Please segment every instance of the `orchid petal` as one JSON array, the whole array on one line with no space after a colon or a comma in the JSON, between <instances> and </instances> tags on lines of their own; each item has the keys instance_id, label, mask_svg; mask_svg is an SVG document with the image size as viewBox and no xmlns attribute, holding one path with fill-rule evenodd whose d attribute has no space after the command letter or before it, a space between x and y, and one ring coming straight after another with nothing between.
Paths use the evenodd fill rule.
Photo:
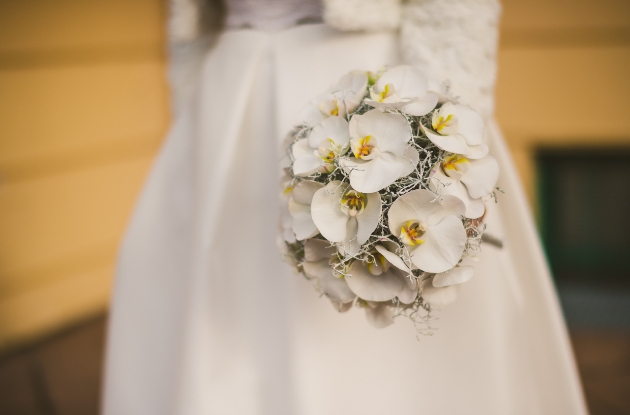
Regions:
<instances>
[{"instance_id":1,"label":"orchid petal","mask_svg":"<svg viewBox=\"0 0 630 415\"><path fill-rule=\"evenodd\" d=\"M467 155L470 150L464 139L455 135L447 135L443 136L430 130L430 129L422 125L420 126L430 140L438 147L443 150L454 153Z\"/></svg>"},{"instance_id":2,"label":"orchid petal","mask_svg":"<svg viewBox=\"0 0 630 415\"><path fill-rule=\"evenodd\" d=\"M331 298L328 298L335 309L337 311L340 313L344 313L348 311L352 308L353 302L349 302L343 303L337 300L335 300Z\"/></svg>"},{"instance_id":3,"label":"orchid petal","mask_svg":"<svg viewBox=\"0 0 630 415\"><path fill-rule=\"evenodd\" d=\"M327 260L325 259L314 262L303 262L303 268L305 273L308 277L317 279L317 285L322 292L332 299L345 303L353 301L356 296L349 288L346 282L343 278L337 278L333 275L333 271Z\"/></svg>"},{"instance_id":4,"label":"orchid petal","mask_svg":"<svg viewBox=\"0 0 630 415\"><path fill-rule=\"evenodd\" d=\"M412 173L416 168L418 164L419 160L419 154L417 150L412 147L408 147L405 153L402 158L405 162L405 166L401 173L400 178L405 177Z\"/></svg>"},{"instance_id":5,"label":"orchid petal","mask_svg":"<svg viewBox=\"0 0 630 415\"><path fill-rule=\"evenodd\" d=\"M388 326L394 323L393 314L393 310L385 304L380 304L373 308L371 307L366 307L365 310L366 318L371 325L376 328L383 328Z\"/></svg>"},{"instance_id":6,"label":"orchid petal","mask_svg":"<svg viewBox=\"0 0 630 415\"><path fill-rule=\"evenodd\" d=\"M353 115L350 120L349 123L348 130L349 128L349 133L351 138L359 138L356 131L356 127L359 119L359 115Z\"/></svg>"},{"instance_id":7,"label":"orchid petal","mask_svg":"<svg viewBox=\"0 0 630 415\"><path fill-rule=\"evenodd\" d=\"M334 279L332 267L329 264L329 259L323 259L316 261L306 261L302 264L305 275L311 279L326 278L330 275Z\"/></svg>"},{"instance_id":8,"label":"orchid petal","mask_svg":"<svg viewBox=\"0 0 630 415\"><path fill-rule=\"evenodd\" d=\"M380 111L380 110L392 108L401 109L410 103L409 100L391 102L387 101L381 102L375 100L369 99L365 99L365 103L371 106Z\"/></svg>"},{"instance_id":9,"label":"orchid petal","mask_svg":"<svg viewBox=\"0 0 630 415\"><path fill-rule=\"evenodd\" d=\"M345 303L351 302L357 297L349 288L345 279L343 278L337 278L332 275L317 279L317 285L322 292L332 299Z\"/></svg>"},{"instance_id":10,"label":"orchid petal","mask_svg":"<svg viewBox=\"0 0 630 415\"><path fill-rule=\"evenodd\" d=\"M492 192L498 179L499 171L499 167L496 160L493 156L489 155L485 157L477 160L471 160L469 170L461 177L461 182L465 184L471 198L476 199L486 196Z\"/></svg>"},{"instance_id":11,"label":"orchid petal","mask_svg":"<svg viewBox=\"0 0 630 415\"><path fill-rule=\"evenodd\" d=\"M445 103L449 101L453 101L454 99L449 92L450 86L450 82L446 81L447 82L440 82L435 79L429 79L428 92L435 94L438 98L438 103Z\"/></svg>"},{"instance_id":12,"label":"orchid petal","mask_svg":"<svg viewBox=\"0 0 630 415\"><path fill-rule=\"evenodd\" d=\"M316 126L314 127L309 136L308 141L309 146L313 149L317 149L321 146L328 147L330 146L329 139L333 141L336 145L341 146L348 144L350 139L349 132L348 123L343 117L334 116L326 119Z\"/></svg>"},{"instance_id":13,"label":"orchid petal","mask_svg":"<svg viewBox=\"0 0 630 415\"><path fill-rule=\"evenodd\" d=\"M293 219L292 228L296 236L297 241L312 237L318 234L319 232L312 219L310 206L298 203L292 197L288 204L289 210Z\"/></svg>"},{"instance_id":14,"label":"orchid petal","mask_svg":"<svg viewBox=\"0 0 630 415\"><path fill-rule=\"evenodd\" d=\"M317 261L330 258L336 251L334 247L328 241L319 239L307 239L304 243L304 257L306 261Z\"/></svg>"},{"instance_id":15,"label":"orchid petal","mask_svg":"<svg viewBox=\"0 0 630 415\"><path fill-rule=\"evenodd\" d=\"M356 98L355 92L349 91L336 91L332 95L336 101L338 109L338 116L344 117L348 114L352 112L359 106L361 102L361 98Z\"/></svg>"},{"instance_id":16,"label":"orchid petal","mask_svg":"<svg viewBox=\"0 0 630 415\"><path fill-rule=\"evenodd\" d=\"M401 65L388 70L380 77L376 84L379 91L383 91L387 84L392 84L394 87L397 95L401 98L420 98L424 97L428 89L428 80L424 74L420 69L406 65Z\"/></svg>"},{"instance_id":17,"label":"orchid petal","mask_svg":"<svg viewBox=\"0 0 630 415\"><path fill-rule=\"evenodd\" d=\"M309 145L307 139L300 139L293 144L291 149L294 158L297 159L297 158L314 154L314 150Z\"/></svg>"},{"instance_id":18,"label":"orchid petal","mask_svg":"<svg viewBox=\"0 0 630 415\"><path fill-rule=\"evenodd\" d=\"M460 199L463 203L465 207L465 211L460 215L473 219L477 218L483 215L485 208L484 204L481 200L471 198L467 189L460 181L444 175L439 168L431 178L430 183L430 189L437 191L442 195L451 195Z\"/></svg>"},{"instance_id":19,"label":"orchid petal","mask_svg":"<svg viewBox=\"0 0 630 415\"><path fill-rule=\"evenodd\" d=\"M411 272L409 268L399 256L394 253L390 251L385 247L381 245L376 245L375 248L388 262L397 268L406 272Z\"/></svg>"},{"instance_id":20,"label":"orchid petal","mask_svg":"<svg viewBox=\"0 0 630 415\"><path fill-rule=\"evenodd\" d=\"M302 109L298 116L298 123L302 125L313 126L319 124L325 117L319 108L315 103L312 102Z\"/></svg>"},{"instance_id":21,"label":"orchid petal","mask_svg":"<svg viewBox=\"0 0 630 415\"><path fill-rule=\"evenodd\" d=\"M319 190L315 193L311 206L311 212L313 220L322 235L331 242L343 242L346 238L346 226L349 216L344 213L340 207L341 196L348 186L342 184L338 181L332 181L326 187Z\"/></svg>"},{"instance_id":22,"label":"orchid petal","mask_svg":"<svg viewBox=\"0 0 630 415\"><path fill-rule=\"evenodd\" d=\"M468 202L466 209L465 217L471 219L477 219L484 215L485 211L486 211L486 207L484 203L481 199L473 199L471 198Z\"/></svg>"},{"instance_id":23,"label":"orchid petal","mask_svg":"<svg viewBox=\"0 0 630 415\"><path fill-rule=\"evenodd\" d=\"M400 177L408 162L404 159L396 157L389 153L384 153L373 159L366 162L355 159L346 159L343 166L350 171L350 183L353 188L359 192L368 193L377 192L390 185Z\"/></svg>"},{"instance_id":24,"label":"orchid petal","mask_svg":"<svg viewBox=\"0 0 630 415\"><path fill-rule=\"evenodd\" d=\"M485 157L488 153L489 152L489 148L486 143L481 143L481 144L474 146L470 146L467 154L465 154L466 157L471 160L478 159Z\"/></svg>"},{"instance_id":25,"label":"orchid petal","mask_svg":"<svg viewBox=\"0 0 630 415\"><path fill-rule=\"evenodd\" d=\"M324 187L324 185L320 183L311 181L301 181L295 185L292 192L292 196L298 204L310 205L312 202L312 198L316 191Z\"/></svg>"},{"instance_id":26,"label":"orchid petal","mask_svg":"<svg viewBox=\"0 0 630 415\"><path fill-rule=\"evenodd\" d=\"M346 239L343 247L346 252L351 255L355 255L359 253L361 245L358 240L358 222L356 217L349 217L346 223Z\"/></svg>"},{"instance_id":27,"label":"orchid petal","mask_svg":"<svg viewBox=\"0 0 630 415\"><path fill-rule=\"evenodd\" d=\"M293 171L295 175L304 177L309 176L314 173L318 171L322 164L322 160L314 155L308 155L297 158L294 162L293 167Z\"/></svg>"},{"instance_id":28,"label":"orchid petal","mask_svg":"<svg viewBox=\"0 0 630 415\"><path fill-rule=\"evenodd\" d=\"M382 204L380 194L376 193L367 193L367 202L364 211L356 217L358 223L357 240L359 244L365 243L378 225L382 210Z\"/></svg>"},{"instance_id":29,"label":"orchid petal","mask_svg":"<svg viewBox=\"0 0 630 415\"><path fill-rule=\"evenodd\" d=\"M425 115L432 111L436 106L438 102L438 95L431 93L427 93L422 98L414 100L409 104L402 107L402 111L410 115L416 116L420 116Z\"/></svg>"},{"instance_id":30,"label":"orchid petal","mask_svg":"<svg viewBox=\"0 0 630 415\"><path fill-rule=\"evenodd\" d=\"M444 272L457 264L461 258L463 253L467 237L464 227L460 219L454 216L446 216L439 224L429 227L423 237L424 243L418 246L411 254L411 260L417 267L424 271L434 273Z\"/></svg>"},{"instance_id":31,"label":"orchid petal","mask_svg":"<svg viewBox=\"0 0 630 415\"><path fill-rule=\"evenodd\" d=\"M408 146L407 144L412 136L410 128L404 116L400 114L388 113L383 113L377 110L372 110L362 115L353 117L358 119L356 126L356 138L371 136L375 137L378 149L382 152L390 152L400 157L404 155Z\"/></svg>"},{"instance_id":32,"label":"orchid petal","mask_svg":"<svg viewBox=\"0 0 630 415\"><path fill-rule=\"evenodd\" d=\"M445 287L434 287L432 284L432 279L427 279L420 284L422 289L421 294L422 297L425 301L434 306L445 306L451 304L457 299L457 295L459 291L460 285L458 284Z\"/></svg>"},{"instance_id":33,"label":"orchid petal","mask_svg":"<svg viewBox=\"0 0 630 415\"><path fill-rule=\"evenodd\" d=\"M359 101L364 97L367 90L368 81L368 77L366 71L359 71L355 70L345 75L340 79L333 92L340 91L352 91L353 95L353 99Z\"/></svg>"},{"instance_id":34,"label":"orchid petal","mask_svg":"<svg viewBox=\"0 0 630 415\"><path fill-rule=\"evenodd\" d=\"M293 164L293 174L300 176L307 176L316 172L320 168L322 161L320 158L314 155L314 151L308 144L308 142L305 138L294 143L292 147L292 152L295 160Z\"/></svg>"},{"instance_id":35,"label":"orchid petal","mask_svg":"<svg viewBox=\"0 0 630 415\"><path fill-rule=\"evenodd\" d=\"M474 268L470 266L457 266L448 271L435 275L432 283L434 287L443 287L451 285L465 283L473 277L474 273Z\"/></svg>"},{"instance_id":36,"label":"orchid petal","mask_svg":"<svg viewBox=\"0 0 630 415\"><path fill-rule=\"evenodd\" d=\"M453 111L458 118L457 131L458 135L461 135L469 146L475 146L481 144L483 141L485 126L482 117L476 112L468 106L458 104L454 106Z\"/></svg>"},{"instance_id":37,"label":"orchid petal","mask_svg":"<svg viewBox=\"0 0 630 415\"><path fill-rule=\"evenodd\" d=\"M428 190L422 189L418 189L410 192L396 199L390 208L388 215L388 226L393 235L398 235L403 224L410 220L414 220L425 221L433 213L441 211L443 208L439 203L435 194Z\"/></svg>"},{"instance_id":38,"label":"orchid petal","mask_svg":"<svg viewBox=\"0 0 630 415\"><path fill-rule=\"evenodd\" d=\"M427 217L426 222L427 226L433 226L438 224L446 217L451 216L460 217L464 215L466 208L463 201L459 197L451 195L443 195L441 202L442 210L438 212L433 213Z\"/></svg>"},{"instance_id":39,"label":"orchid petal","mask_svg":"<svg viewBox=\"0 0 630 415\"><path fill-rule=\"evenodd\" d=\"M349 274L346 279L347 284L354 293L361 298L368 301L387 301L396 297L403 287L402 282L394 275L390 272L385 272L380 275L375 275L371 274L365 265L360 261L355 261L351 266L349 270Z\"/></svg>"},{"instance_id":40,"label":"orchid petal","mask_svg":"<svg viewBox=\"0 0 630 415\"><path fill-rule=\"evenodd\" d=\"M412 304L416 300L418 292L419 286L416 282L414 277L413 281L409 274L405 275L401 271L397 270L392 270L392 273L401 281L402 285L401 289L397 295L399 301L404 304Z\"/></svg>"}]
</instances>

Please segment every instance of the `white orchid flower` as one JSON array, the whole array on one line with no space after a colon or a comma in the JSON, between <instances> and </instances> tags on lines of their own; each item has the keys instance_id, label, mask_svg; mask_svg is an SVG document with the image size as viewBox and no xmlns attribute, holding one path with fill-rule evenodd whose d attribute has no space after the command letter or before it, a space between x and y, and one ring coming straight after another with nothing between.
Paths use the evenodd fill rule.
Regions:
<instances>
[{"instance_id":1,"label":"white orchid flower","mask_svg":"<svg viewBox=\"0 0 630 415\"><path fill-rule=\"evenodd\" d=\"M360 100L358 101L354 99L356 93L346 90L341 90L336 92L320 95L317 99L317 107L325 118L335 116L345 117L356 109L360 103Z\"/></svg>"},{"instance_id":2,"label":"white orchid flower","mask_svg":"<svg viewBox=\"0 0 630 415\"><path fill-rule=\"evenodd\" d=\"M394 323L394 313L392 307L390 307L391 304L386 303L368 302L362 301L357 304L365 309L366 319L373 327L378 328L383 328L388 326Z\"/></svg>"},{"instance_id":3,"label":"white orchid flower","mask_svg":"<svg viewBox=\"0 0 630 415\"><path fill-rule=\"evenodd\" d=\"M393 259L392 256L400 261L393 260L398 264L402 262L402 266L406 268L401 259L391 252L383 245L376 245L377 252L372 254L370 259L365 261L354 261L349 269L349 274L346 280L351 290L359 297L367 301L374 301L379 302L388 301L397 297L401 303L410 304L415 301L418 291L418 286L415 281L410 278L388 260L387 258ZM388 253L387 257L381 253Z\"/></svg>"},{"instance_id":4,"label":"white orchid flower","mask_svg":"<svg viewBox=\"0 0 630 415\"><path fill-rule=\"evenodd\" d=\"M344 249L351 253L357 253L361 245L367 241L372 233L377 227L381 213L381 199L379 193L371 193L365 194L355 190L347 184L332 180L326 187L319 190L314 195L311 206L312 219L322 235L331 242L343 243Z\"/></svg>"},{"instance_id":5,"label":"white orchid flower","mask_svg":"<svg viewBox=\"0 0 630 415\"><path fill-rule=\"evenodd\" d=\"M484 123L482 117L468 106L458 104L446 103L432 115L432 130L425 126L421 126L428 138L438 147L443 150L453 153L462 155L470 159L478 159L484 157L488 152L488 146L483 142L484 136Z\"/></svg>"},{"instance_id":6,"label":"white orchid flower","mask_svg":"<svg viewBox=\"0 0 630 415\"><path fill-rule=\"evenodd\" d=\"M356 296L349 288L344 277L335 272L331 266L331 262L336 252L335 248L331 246L329 242L318 239L307 239L304 244L304 250L305 260L302 265L305 274L310 278L316 280L317 287L332 301L339 304L341 309L346 308L345 304L352 303Z\"/></svg>"},{"instance_id":7,"label":"white orchid flower","mask_svg":"<svg viewBox=\"0 0 630 415\"><path fill-rule=\"evenodd\" d=\"M421 294L423 299L430 304L434 306L445 306L453 303L456 299L461 285L471 279L474 275L474 268L470 266L463 266L459 265L446 272L439 273L423 280L420 284Z\"/></svg>"},{"instance_id":8,"label":"white orchid flower","mask_svg":"<svg viewBox=\"0 0 630 415\"><path fill-rule=\"evenodd\" d=\"M313 128L308 138L300 140L293 145L292 152L295 160L293 164L293 173L298 176L308 176L318 171L324 173L330 173L334 168L334 162L335 158L348 152L350 139L348 122L344 119L340 117L331 117L324 120L319 124Z\"/></svg>"},{"instance_id":9,"label":"white orchid flower","mask_svg":"<svg viewBox=\"0 0 630 415\"><path fill-rule=\"evenodd\" d=\"M419 153L408 144L412 137L410 129L405 117L399 114L383 113L377 110L372 110L364 114L353 116L350 122L350 145L355 158L347 158L342 161L344 168L349 172L350 182L353 188L364 193L376 192L390 185L399 178L409 175L415 168L419 159Z\"/></svg>"},{"instance_id":10,"label":"white orchid flower","mask_svg":"<svg viewBox=\"0 0 630 415\"><path fill-rule=\"evenodd\" d=\"M354 70L343 76L335 86L331 88L333 94L344 93L347 98L351 102L349 111L353 111L360 103L366 94L369 79L367 71Z\"/></svg>"},{"instance_id":11,"label":"white orchid flower","mask_svg":"<svg viewBox=\"0 0 630 415\"><path fill-rule=\"evenodd\" d=\"M375 248L385 261L397 268L394 272L401 278L404 283L403 290L398 295L399 301L404 304L410 304L414 302L417 296L419 287L415 277L411 274L411 269L416 269L416 268L412 262L410 268L400 256L395 253L397 246L393 242L385 241L380 244L375 246Z\"/></svg>"},{"instance_id":12,"label":"white orchid flower","mask_svg":"<svg viewBox=\"0 0 630 415\"><path fill-rule=\"evenodd\" d=\"M458 265L453 268L449 270L435 275L432 280L432 285L437 288L446 287L453 285L456 285L464 283L470 280L474 275L474 269L472 266L462 265Z\"/></svg>"},{"instance_id":13,"label":"white orchid flower","mask_svg":"<svg viewBox=\"0 0 630 415\"><path fill-rule=\"evenodd\" d=\"M451 88L451 84L449 80L447 80L440 82L435 79L429 79L428 84L428 88L429 92L435 94L438 99L438 104L443 104L450 101L452 102L456 101L456 97L452 93Z\"/></svg>"},{"instance_id":14,"label":"white orchid flower","mask_svg":"<svg viewBox=\"0 0 630 415\"><path fill-rule=\"evenodd\" d=\"M336 85L332 86L329 90L330 94L323 96L318 105L318 107L325 116L340 116L344 117L355 110L360 104L367 91L368 79L368 72L355 70L350 72L342 77Z\"/></svg>"},{"instance_id":15,"label":"white orchid flower","mask_svg":"<svg viewBox=\"0 0 630 415\"><path fill-rule=\"evenodd\" d=\"M425 115L435 108L438 102L438 95L428 91L428 80L421 70L411 66L401 65L388 70L377 80L376 84L370 91L370 100L365 100L368 104L376 108L397 108L407 114L417 116Z\"/></svg>"},{"instance_id":16,"label":"white orchid flower","mask_svg":"<svg viewBox=\"0 0 630 415\"><path fill-rule=\"evenodd\" d=\"M332 116L337 116L344 117L356 109L360 104L367 91L368 77L367 72L363 71L352 71L341 78L339 82L331 87L327 93L322 94L310 101L298 116L299 123L309 126L316 125L325 119Z\"/></svg>"},{"instance_id":17,"label":"white orchid flower","mask_svg":"<svg viewBox=\"0 0 630 415\"><path fill-rule=\"evenodd\" d=\"M397 236L409 249L411 262L420 269L426 272L437 273L445 271L456 265L462 257L467 237L461 218L465 211L465 204L455 196L447 195L442 198L442 204L438 203L434 194L428 190L421 189L412 191L398 198L392 205L388 213L388 223L391 233Z\"/></svg>"},{"instance_id":18,"label":"white orchid flower","mask_svg":"<svg viewBox=\"0 0 630 415\"><path fill-rule=\"evenodd\" d=\"M296 184L293 188L288 204L288 209L292 217L292 228L297 240L302 240L316 236L319 232L311 216L311 204L315 193L325 186L320 183L309 181L303 181Z\"/></svg>"},{"instance_id":19,"label":"white orchid flower","mask_svg":"<svg viewBox=\"0 0 630 415\"><path fill-rule=\"evenodd\" d=\"M319 106L320 102L327 98L331 94L323 94L310 101L300 112L298 115L298 125L305 125L309 127L313 127L328 117L320 110Z\"/></svg>"},{"instance_id":20,"label":"white orchid flower","mask_svg":"<svg viewBox=\"0 0 630 415\"><path fill-rule=\"evenodd\" d=\"M481 217L485 211L485 207L482 198L491 194L499 177L499 167L495 158L489 155L477 160L467 158L461 155L454 154L446 157L444 161L435 167L430 183L431 190L436 190L443 195L454 195L461 199L466 207L465 217L473 219Z\"/></svg>"},{"instance_id":21,"label":"white orchid flower","mask_svg":"<svg viewBox=\"0 0 630 415\"><path fill-rule=\"evenodd\" d=\"M452 304L457 298L459 292L460 286L459 284L451 285L444 287L434 287L432 283L433 278L428 278L420 283L421 297L430 305L439 307Z\"/></svg>"},{"instance_id":22,"label":"white orchid flower","mask_svg":"<svg viewBox=\"0 0 630 415\"><path fill-rule=\"evenodd\" d=\"M360 104L367 91L368 79L368 72L355 70L343 76L338 83L329 89L330 94L320 96L318 107L321 112L326 116L340 116L344 117L354 111Z\"/></svg>"}]
</instances>

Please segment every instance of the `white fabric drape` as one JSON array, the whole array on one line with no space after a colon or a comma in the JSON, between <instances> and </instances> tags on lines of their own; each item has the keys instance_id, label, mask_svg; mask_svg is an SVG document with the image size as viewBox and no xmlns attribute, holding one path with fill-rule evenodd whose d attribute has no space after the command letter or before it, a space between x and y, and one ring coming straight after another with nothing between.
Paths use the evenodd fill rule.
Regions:
<instances>
[{"instance_id":1,"label":"white fabric drape","mask_svg":"<svg viewBox=\"0 0 630 415\"><path fill-rule=\"evenodd\" d=\"M359 308L339 315L325 298L319 298L310 284L281 265L275 246L278 187L277 143L284 137L303 105L350 69L372 69L399 62L395 33L357 34L342 33L323 25L310 25L271 34L254 31L236 31L223 33L201 68L196 96L180 111L143 192L121 251L110 320L104 401L105 415L158 415L237 414L241 415L434 414L582 414L586 412L564 324L520 184L497 127L489 128L490 147L502 166L500 187L506 190L498 205L490 205L488 231L505 239L504 250L485 245L474 278L463 286L457 302L440 312L435 335L417 341L413 326L404 319L381 331L369 326Z\"/></svg>"}]
</instances>

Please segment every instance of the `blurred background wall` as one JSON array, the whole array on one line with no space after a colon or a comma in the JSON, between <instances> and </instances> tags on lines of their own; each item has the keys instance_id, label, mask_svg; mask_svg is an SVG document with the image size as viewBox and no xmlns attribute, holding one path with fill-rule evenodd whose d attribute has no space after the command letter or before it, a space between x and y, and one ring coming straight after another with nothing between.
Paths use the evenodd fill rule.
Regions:
<instances>
[{"instance_id":1,"label":"blurred background wall","mask_svg":"<svg viewBox=\"0 0 630 415\"><path fill-rule=\"evenodd\" d=\"M30 341L106 311L117 248L135 200L169 123L168 89L165 79L165 0L20 0L0 0L0 351ZM630 144L630 11L627 0L505 0L497 88L497 115L522 176L532 205L541 217L552 217L562 203L578 208L580 198L556 201L554 189L568 186L552 167L572 162L561 158L575 149L600 152L600 166L624 163L609 158ZM578 216L565 226L572 230L594 216ZM543 196L544 183L556 183ZM548 241L554 238L541 229ZM547 227L556 222L542 220ZM627 224L619 223L618 228L627 229Z\"/></svg>"},{"instance_id":2,"label":"blurred background wall","mask_svg":"<svg viewBox=\"0 0 630 415\"><path fill-rule=\"evenodd\" d=\"M165 34L166 0L0 0L0 349L37 338L105 311L109 297L116 251L136 197L166 130L169 118L167 86L165 80Z\"/></svg>"}]
</instances>

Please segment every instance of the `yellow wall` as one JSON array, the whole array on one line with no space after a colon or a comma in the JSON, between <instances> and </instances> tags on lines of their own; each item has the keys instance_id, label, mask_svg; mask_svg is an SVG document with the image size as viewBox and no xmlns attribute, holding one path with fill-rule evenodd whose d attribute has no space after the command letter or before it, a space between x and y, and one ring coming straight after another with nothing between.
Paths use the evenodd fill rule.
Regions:
<instances>
[{"instance_id":1,"label":"yellow wall","mask_svg":"<svg viewBox=\"0 0 630 415\"><path fill-rule=\"evenodd\" d=\"M164 24L165 8L161 0L57 0L0 1L0 348L29 339L104 310L107 304L116 249L135 198L166 128L168 116L167 90L165 82Z\"/></svg>"},{"instance_id":2,"label":"yellow wall","mask_svg":"<svg viewBox=\"0 0 630 415\"><path fill-rule=\"evenodd\" d=\"M168 124L168 111L164 46L165 0L20 0L0 0L0 349L33 338L105 310L110 289L115 254L131 208ZM558 145L628 143L630 136L630 117L626 115L630 102L630 15L627 0L505 0L497 94L497 114L531 197L534 197L533 154L538 145Z\"/></svg>"}]
</instances>

